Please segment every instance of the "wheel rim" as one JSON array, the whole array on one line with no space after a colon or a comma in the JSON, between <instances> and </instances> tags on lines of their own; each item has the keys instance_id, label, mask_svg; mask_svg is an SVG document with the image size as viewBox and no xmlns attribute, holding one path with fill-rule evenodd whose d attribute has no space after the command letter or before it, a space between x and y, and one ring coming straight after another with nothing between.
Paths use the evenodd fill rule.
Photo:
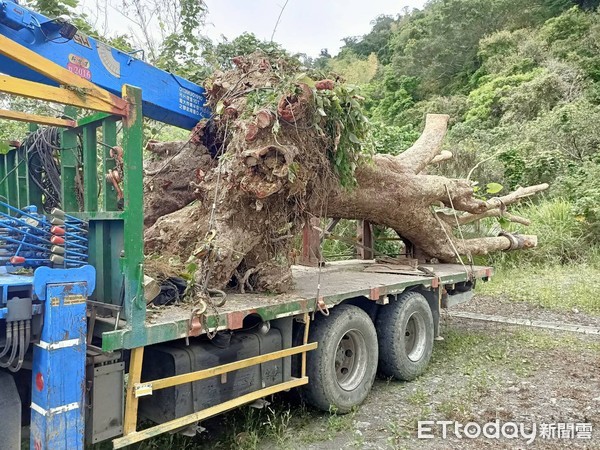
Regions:
<instances>
[{"instance_id":1,"label":"wheel rim","mask_svg":"<svg viewBox=\"0 0 600 450\"><path fill-rule=\"evenodd\" d=\"M408 359L414 362L418 361L423 357L426 346L426 332L425 321L421 314L414 312L408 319L405 331L405 348Z\"/></svg>"},{"instance_id":2,"label":"wheel rim","mask_svg":"<svg viewBox=\"0 0 600 450\"><path fill-rule=\"evenodd\" d=\"M365 375L367 367L367 358L366 343L363 335L357 330L350 330L338 342L334 364L338 384L343 390L352 391L358 387L362 381Z\"/></svg>"}]
</instances>

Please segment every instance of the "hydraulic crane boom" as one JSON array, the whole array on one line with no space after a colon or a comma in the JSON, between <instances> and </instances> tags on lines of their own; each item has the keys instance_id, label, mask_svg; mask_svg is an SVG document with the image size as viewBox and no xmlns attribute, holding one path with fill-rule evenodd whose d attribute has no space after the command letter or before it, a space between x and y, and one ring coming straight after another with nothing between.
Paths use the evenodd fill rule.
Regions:
<instances>
[{"instance_id":1,"label":"hydraulic crane boom","mask_svg":"<svg viewBox=\"0 0 600 450\"><path fill-rule=\"evenodd\" d=\"M64 16L53 20L20 5L16 1L0 0L0 34L116 95L120 95L122 86L128 84L141 88L143 95L143 112L144 116L169 124L183 128L192 129L200 119L209 116L210 112L204 105L205 99L203 88L187 80L154 67L130 54L120 51L81 33ZM56 82L9 58L0 47L0 73L57 87Z\"/></svg>"}]
</instances>

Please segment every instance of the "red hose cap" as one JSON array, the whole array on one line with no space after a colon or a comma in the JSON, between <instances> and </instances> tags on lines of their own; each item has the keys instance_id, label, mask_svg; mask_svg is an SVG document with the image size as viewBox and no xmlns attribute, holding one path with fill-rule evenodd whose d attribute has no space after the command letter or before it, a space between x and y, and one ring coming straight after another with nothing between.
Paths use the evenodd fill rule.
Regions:
<instances>
[{"instance_id":1,"label":"red hose cap","mask_svg":"<svg viewBox=\"0 0 600 450\"><path fill-rule=\"evenodd\" d=\"M57 236L64 236L65 232L66 231L62 228L58 226L52 226L50 232L51 230L51 233Z\"/></svg>"}]
</instances>

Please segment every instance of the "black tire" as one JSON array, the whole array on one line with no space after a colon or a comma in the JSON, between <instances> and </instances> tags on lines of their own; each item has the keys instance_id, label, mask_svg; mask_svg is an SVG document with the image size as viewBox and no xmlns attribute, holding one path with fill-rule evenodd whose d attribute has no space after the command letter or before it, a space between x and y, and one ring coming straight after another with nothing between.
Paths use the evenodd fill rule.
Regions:
<instances>
[{"instance_id":1,"label":"black tire","mask_svg":"<svg viewBox=\"0 0 600 450\"><path fill-rule=\"evenodd\" d=\"M309 378L309 384L303 387L303 396L308 403L324 411L334 411L341 414L349 412L364 401L370 392L376 375L378 356L377 334L373 323L368 314L358 307L351 305L339 305L332 309L328 318L320 315L311 325L309 338L311 342L317 341L319 345L317 349L307 353L307 374Z\"/></svg>"},{"instance_id":2,"label":"black tire","mask_svg":"<svg viewBox=\"0 0 600 450\"><path fill-rule=\"evenodd\" d=\"M13 377L8 373L0 371L0 411L2 411L2 419L0 422L0 448L13 449L21 449L21 401Z\"/></svg>"},{"instance_id":3,"label":"black tire","mask_svg":"<svg viewBox=\"0 0 600 450\"><path fill-rule=\"evenodd\" d=\"M424 296L416 292L405 292L399 296L397 300L381 309L376 322L377 326L379 345L379 369L382 375L405 381L413 380L422 374L426 369L432 354L434 338L434 325L431 309Z\"/></svg>"}]
</instances>

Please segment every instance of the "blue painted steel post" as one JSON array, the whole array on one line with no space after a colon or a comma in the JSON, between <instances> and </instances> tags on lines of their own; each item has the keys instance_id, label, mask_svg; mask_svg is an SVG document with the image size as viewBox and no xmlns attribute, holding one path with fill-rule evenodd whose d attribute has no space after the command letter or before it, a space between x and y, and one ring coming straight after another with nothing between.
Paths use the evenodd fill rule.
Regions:
<instances>
[{"instance_id":1,"label":"blue painted steel post","mask_svg":"<svg viewBox=\"0 0 600 450\"><path fill-rule=\"evenodd\" d=\"M52 269L45 267L35 270L33 282L34 293L44 304L44 324L40 341L34 348L33 353L30 450L83 450L85 431L85 409L86 316L86 301L95 288L95 269L89 265L75 269Z\"/></svg>"}]
</instances>

